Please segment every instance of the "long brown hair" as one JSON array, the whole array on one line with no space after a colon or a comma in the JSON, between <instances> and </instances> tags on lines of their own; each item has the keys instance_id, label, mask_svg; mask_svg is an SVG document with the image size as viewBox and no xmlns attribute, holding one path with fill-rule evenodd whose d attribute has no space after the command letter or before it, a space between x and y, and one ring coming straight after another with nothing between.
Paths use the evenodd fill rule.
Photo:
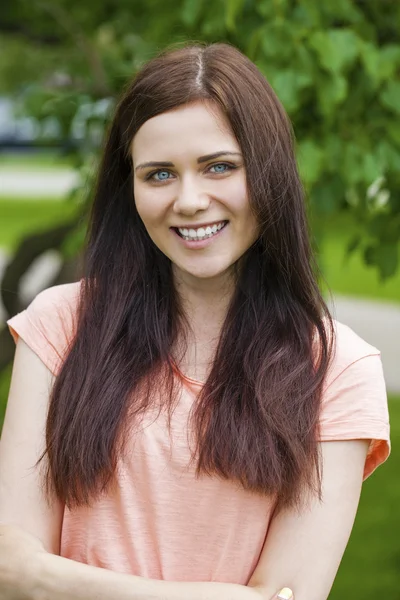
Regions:
<instances>
[{"instance_id":1,"label":"long brown hair","mask_svg":"<svg viewBox=\"0 0 400 600\"><path fill-rule=\"evenodd\" d=\"M306 488L321 494L321 469L318 443L321 391L331 356L334 337L333 322L318 288L316 267L310 244L304 196L297 169L290 123L271 86L253 63L237 49L225 43L205 45L198 43L166 50L144 66L129 85L117 107L104 151L91 211L77 319L77 333L52 390L46 433L47 486L70 507L89 503L111 485L129 423L153 403L152 385L143 386L144 381L160 381L159 370L165 369L165 406L170 407L174 400L174 373L170 353L184 320L173 281L170 260L153 244L135 208L130 146L138 129L150 118L190 102L206 99L215 103L226 116L243 153L250 201L260 226L260 237L246 254L222 330L211 372L195 403L191 416L197 439L192 457L196 460L197 472L239 481L246 489L265 494L277 494L279 507L298 505Z\"/></svg>"}]
</instances>

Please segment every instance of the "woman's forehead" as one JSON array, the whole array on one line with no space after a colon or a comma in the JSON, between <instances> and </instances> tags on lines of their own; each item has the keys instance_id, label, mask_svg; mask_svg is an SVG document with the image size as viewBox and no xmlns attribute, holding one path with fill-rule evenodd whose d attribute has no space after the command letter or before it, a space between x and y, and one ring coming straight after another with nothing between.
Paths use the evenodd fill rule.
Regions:
<instances>
[{"instance_id":1,"label":"woman's forehead","mask_svg":"<svg viewBox=\"0 0 400 600\"><path fill-rule=\"evenodd\" d=\"M158 115L145 122L138 131L133 139L131 148L133 157L136 162L140 162L148 160L162 160L166 154L188 152L201 156L222 150L231 151L238 151L239 147L230 127L228 120L216 106L206 106L204 102L199 103L187 105ZM157 158L157 154L163 155Z\"/></svg>"}]
</instances>

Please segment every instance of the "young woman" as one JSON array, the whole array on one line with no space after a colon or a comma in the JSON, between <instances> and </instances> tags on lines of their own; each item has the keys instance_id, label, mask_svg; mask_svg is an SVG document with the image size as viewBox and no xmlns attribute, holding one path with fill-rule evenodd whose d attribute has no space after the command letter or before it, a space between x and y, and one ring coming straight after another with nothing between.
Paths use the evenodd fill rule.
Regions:
<instances>
[{"instance_id":1,"label":"young woman","mask_svg":"<svg viewBox=\"0 0 400 600\"><path fill-rule=\"evenodd\" d=\"M229 44L191 45L162 53L140 71L119 103L104 152L90 219L84 274L79 282L44 290L25 311L8 321L17 346L7 412L1 441L0 510L0 586L2 598L220 600L270 599L284 586L291 588L298 600L326 600L353 525L362 482L390 453L387 403L379 351L331 317L319 291L309 241L303 193L296 166L290 124L271 87L253 63ZM287 587L280 596L291 597Z\"/></svg>"}]
</instances>

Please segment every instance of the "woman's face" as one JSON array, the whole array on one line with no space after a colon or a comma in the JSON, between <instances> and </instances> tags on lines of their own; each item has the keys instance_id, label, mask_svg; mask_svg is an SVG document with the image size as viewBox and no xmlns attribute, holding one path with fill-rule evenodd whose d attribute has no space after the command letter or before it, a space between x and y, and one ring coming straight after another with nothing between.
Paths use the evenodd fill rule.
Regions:
<instances>
[{"instance_id":1,"label":"woman's face","mask_svg":"<svg viewBox=\"0 0 400 600\"><path fill-rule=\"evenodd\" d=\"M179 271L181 276L206 279L228 274L234 265L258 237L258 226L249 204L246 187L246 175L239 146L224 115L211 102L197 102L161 114L145 122L137 132L132 143L132 151L135 201L137 210L152 240L165 255L172 261L175 274Z\"/></svg>"}]
</instances>

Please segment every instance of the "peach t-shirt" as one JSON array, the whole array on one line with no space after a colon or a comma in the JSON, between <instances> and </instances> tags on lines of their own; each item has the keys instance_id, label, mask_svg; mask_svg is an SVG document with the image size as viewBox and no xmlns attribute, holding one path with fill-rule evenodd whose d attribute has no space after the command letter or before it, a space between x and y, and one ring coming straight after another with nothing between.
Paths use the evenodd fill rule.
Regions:
<instances>
[{"instance_id":1,"label":"peach t-shirt","mask_svg":"<svg viewBox=\"0 0 400 600\"><path fill-rule=\"evenodd\" d=\"M164 413L151 412L146 414L140 428L129 443L128 450L119 461L116 487L88 508L65 509L62 527L61 555L84 563L150 578L180 581L215 581L247 584L257 564L267 533L274 506L274 499L243 490L236 483L209 476L195 477L194 466L189 466L190 454L187 441L187 417L201 383L182 377L182 390L179 402L172 416L170 437ZM327 377L323 394L321 417L321 441L362 438L371 440L363 478L367 478L388 456L390 449L387 399L379 350L365 342L347 326L335 321L337 336L336 354ZM54 286L39 294L26 310L9 320L8 324L15 341L20 336L55 375L59 370L64 352L74 335L79 283Z\"/></svg>"}]
</instances>

